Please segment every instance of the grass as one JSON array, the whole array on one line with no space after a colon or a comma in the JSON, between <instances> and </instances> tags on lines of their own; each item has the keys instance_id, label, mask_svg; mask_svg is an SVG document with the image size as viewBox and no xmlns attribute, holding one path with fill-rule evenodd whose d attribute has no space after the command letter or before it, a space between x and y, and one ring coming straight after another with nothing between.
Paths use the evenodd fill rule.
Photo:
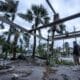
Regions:
<instances>
[{"instance_id":1,"label":"grass","mask_svg":"<svg viewBox=\"0 0 80 80\"><path fill-rule=\"evenodd\" d=\"M56 64L61 65L66 65L73 66L75 64L72 62L64 60L60 61L57 59L52 59L51 57L50 61L50 65L53 66Z\"/></svg>"},{"instance_id":2,"label":"grass","mask_svg":"<svg viewBox=\"0 0 80 80\"><path fill-rule=\"evenodd\" d=\"M57 64L63 65L67 65L71 66L75 64L72 62L67 61L63 60L61 61L57 61Z\"/></svg>"}]
</instances>

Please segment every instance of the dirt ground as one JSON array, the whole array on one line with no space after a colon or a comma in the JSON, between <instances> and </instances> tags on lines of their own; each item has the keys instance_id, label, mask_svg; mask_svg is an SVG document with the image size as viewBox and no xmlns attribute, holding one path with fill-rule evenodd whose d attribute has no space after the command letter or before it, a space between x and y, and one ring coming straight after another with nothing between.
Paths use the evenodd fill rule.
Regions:
<instances>
[{"instance_id":1,"label":"dirt ground","mask_svg":"<svg viewBox=\"0 0 80 80\"><path fill-rule=\"evenodd\" d=\"M15 61L7 65L14 66L14 69L11 71L6 72L2 73L0 73L0 80L13 80L11 79L15 76L13 75L17 75L17 78L14 80L80 80L80 72L79 68L80 66L78 66L78 70L73 70L77 68L77 66L64 66L60 65L56 67L51 67L43 66L33 65L30 63L26 63L28 62L24 61L18 60L20 61Z\"/></svg>"}]
</instances>

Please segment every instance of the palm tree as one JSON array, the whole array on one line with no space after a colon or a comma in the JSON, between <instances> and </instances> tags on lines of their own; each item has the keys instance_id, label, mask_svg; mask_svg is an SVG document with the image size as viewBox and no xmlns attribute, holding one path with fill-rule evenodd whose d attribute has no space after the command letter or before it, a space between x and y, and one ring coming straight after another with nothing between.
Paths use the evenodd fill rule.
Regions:
<instances>
[{"instance_id":1,"label":"palm tree","mask_svg":"<svg viewBox=\"0 0 80 80\"><path fill-rule=\"evenodd\" d=\"M30 36L25 32L24 32L20 30L19 32L19 29L15 29L14 39L13 43L12 47L13 45L13 50L12 51L13 55L12 59L16 59L16 54L18 45L18 42L21 42L19 44L21 44L20 49L21 47L21 51L23 51L24 49L23 47L25 47L25 49L26 49L29 45L29 40ZM24 45L25 42L26 45ZM22 37L21 38L21 36L22 36Z\"/></svg>"},{"instance_id":2,"label":"palm tree","mask_svg":"<svg viewBox=\"0 0 80 80\"><path fill-rule=\"evenodd\" d=\"M6 12L4 16L8 19L10 20L9 17L12 17L11 20L13 22L15 18L15 14L17 10L18 2L20 1L10 0L5 0L5 2L1 1L0 4L1 2L0 9L1 12ZM10 39L12 34L15 30L13 30L13 29L10 25L9 33L8 34L7 43L10 43ZM9 13L11 14L8 14Z\"/></svg>"},{"instance_id":3,"label":"palm tree","mask_svg":"<svg viewBox=\"0 0 80 80\"><path fill-rule=\"evenodd\" d=\"M48 34L49 33L51 32L52 36L51 39L52 37L52 42L50 48L51 46L51 53L53 56L53 52L54 40L55 32L56 32L61 35L61 34L66 33L66 29L65 28L66 26L65 25L61 23L61 24L53 26L53 27L48 30Z\"/></svg>"},{"instance_id":4,"label":"palm tree","mask_svg":"<svg viewBox=\"0 0 80 80\"><path fill-rule=\"evenodd\" d=\"M14 0L6 0L6 2L7 2L9 6L8 5L8 10L6 10L10 12L12 16L10 17L12 17L11 21L13 22L15 18L16 10L17 12L18 1L15 2ZM11 31L14 31L12 27L10 26L9 32L10 32L7 40L9 43L11 35ZM9 8L10 5L12 8Z\"/></svg>"},{"instance_id":5,"label":"palm tree","mask_svg":"<svg viewBox=\"0 0 80 80\"><path fill-rule=\"evenodd\" d=\"M0 6L0 11L2 12L6 12L4 16L5 17L8 19L10 18L8 17L12 17L11 21L13 22L15 18L15 14L17 10L18 5L18 1L12 0L5 0L5 2L1 1L0 0L1 5ZM10 32L9 34L7 41L9 42L10 41L11 33ZM11 25L9 31L9 32L13 31L12 30ZM11 14L8 14L9 13Z\"/></svg>"},{"instance_id":6,"label":"palm tree","mask_svg":"<svg viewBox=\"0 0 80 80\"><path fill-rule=\"evenodd\" d=\"M48 12L47 11L42 5L38 6L36 5L32 5L31 9L26 11L28 12L25 14L19 14L19 16L31 23L32 23L34 30L36 28L41 24L45 24L49 22ZM36 42L36 35L35 37L36 31L34 31L34 38L33 51L32 57L34 58L35 56ZM40 32L40 31L39 30L39 32Z\"/></svg>"},{"instance_id":7,"label":"palm tree","mask_svg":"<svg viewBox=\"0 0 80 80\"><path fill-rule=\"evenodd\" d=\"M11 45L6 42L6 38L4 34L1 36L0 37L0 45L2 45L2 53L6 52L5 53L5 58L7 58L7 53L9 52L10 48L9 46Z\"/></svg>"},{"instance_id":8,"label":"palm tree","mask_svg":"<svg viewBox=\"0 0 80 80\"><path fill-rule=\"evenodd\" d=\"M17 44L19 36L19 34L18 30L15 30L14 40L13 43L13 47L12 52L13 56L12 59L16 59L16 54Z\"/></svg>"}]
</instances>

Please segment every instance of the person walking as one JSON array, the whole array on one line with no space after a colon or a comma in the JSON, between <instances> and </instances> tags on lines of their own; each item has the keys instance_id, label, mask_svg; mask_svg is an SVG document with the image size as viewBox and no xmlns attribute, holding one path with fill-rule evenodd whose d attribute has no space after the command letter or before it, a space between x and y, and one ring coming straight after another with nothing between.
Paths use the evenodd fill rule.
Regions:
<instances>
[{"instance_id":1,"label":"person walking","mask_svg":"<svg viewBox=\"0 0 80 80\"><path fill-rule=\"evenodd\" d=\"M73 57L75 65L79 65L79 46L75 40L73 43Z\"/></svg>"}]
</instances>

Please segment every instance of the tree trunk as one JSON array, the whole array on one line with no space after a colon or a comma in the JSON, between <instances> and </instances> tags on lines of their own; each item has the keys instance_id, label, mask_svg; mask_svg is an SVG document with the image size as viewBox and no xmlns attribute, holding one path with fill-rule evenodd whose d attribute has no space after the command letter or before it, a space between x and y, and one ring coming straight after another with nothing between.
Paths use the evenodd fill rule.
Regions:
<instances>
[{"instance_id":1,"label":"tree trunk","mask_svg":"<svg viewBox=\"0 0 80 80\"><path fill-rule=\"evenodd\" d=\"M54 52L53 48L54 44L54 36L55 32L56 31L52 30L52 38L51 49L51 53L53 56Z\"/></svg>"},{"instance_id":2,"label":"tree trunk","mask_svg":"<svg viewBox=\"0 0 80 80\"><path fill-rule=\"evenodd\" d=\"M54 46L54 40L55 28L52 28L52 38L51 49L51 54L54 60L55 55L54 57L54 48L53 50ZM55 65L55 60L54 63Z\"/></svg>"},{"instance_id":3,"label":"tree trunk","mask_svg":"<svg viewBox=\"0 0 80 80\"><path fill-rule=\"evenodd\" d=\"M13 55L13 59L16 59L16 51L18 38L18 33L17 31L14 38L13 47L13 53L12 51Z\"/></svg>"},{"instance_id":4,"label":"tree trunk","mask_svg":"<svg viewBox=\"0 0 80 80\"><path fill-rule=\"evenodd\" d=\"M39 29L39 37L40 35L39 42L39 46L41 42L41 31Z\"/></svg>"},{"instance_id":5,"label":"tree trunk","mask_svg":"<svg viewBox=\"0 0 80 80\"><path fill-rule=\"evenodd\" d=\"M9 34L7 39L7 43L10 44L10 39L12 34L11 33L12 29L15 29L11 27L13 26L10 25ZM15 14L13 12L11 20L13 22L15 18ZM6 54L7 56L7 53Z\"/></svg>"},{"instance_id":6,"label":"tree trunk","mask_svg":"<svg viewBox=\"0 0 80 80\"><path fill-rule=\"evenodd\" d=\"M16 47L14 45L13 50L13 57L11 58L16 59Z\"/></svg>"},{"instance_id":7,"label":"tree trunk","mask_svg":"<svg viewBox=\"0 0 80 80\"><path fill-rule=\"evenodd\" d=\"M33 51L32 58L34 59L35 58L35 54L36 50L35 52L36 48L36 29L34 32L34 40L33 47ZM38 24L37 17L35 19L35 25L32 26L33 29L37 28Z\"/></svg>"},{"instance_id":8,"label":"tree trunk","mask_svg":"<svg viewBox=\"0 0 80 80\"><path fill-rule=\"evenodd\" d=\"M35 58L35 54L36 46L36 35L35 37L36 31L34 31L34 39L33 48L33 52L32 57Z\"/></svg>"},{"instance_id":9,"label":"tree trunk","mask_svg":"<svg viewBox=\"0 0 80 80\"><path fill-rule=\"evenodd\" d=\"M7 40L8 44L10 42L11 34L11 33L9 33L8 37ZM12 32L11 31L11 27L10 26L9 32Z\"/></svg>"}]
</instances>

